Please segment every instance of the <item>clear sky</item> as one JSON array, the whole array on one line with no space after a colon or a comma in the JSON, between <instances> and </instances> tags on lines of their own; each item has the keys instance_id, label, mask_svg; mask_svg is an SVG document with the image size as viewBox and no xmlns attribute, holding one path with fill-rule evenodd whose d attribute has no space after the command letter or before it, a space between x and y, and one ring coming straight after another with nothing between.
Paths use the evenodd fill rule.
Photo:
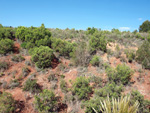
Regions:
<instances>
[{"instance_id":1,"label":"clear sky","mask_svg":"<svg viewBox=\"0 0 150 113\"><path fill-rule=\"evenodd\" d=\"M0 0L0 22L2 25L9 26L17 27L18 26L37 26L37 27L44 23L46 27L51 28L59 28L63 29L68 28L82 29L84 30L88 27L93 27L100 28L103 30L111 30L112 28L116 28L122 30L128 30L132 31L139 28L139 24L140 26L144 20L150 20L150 0Z\"/></svg>"}]
</instances>

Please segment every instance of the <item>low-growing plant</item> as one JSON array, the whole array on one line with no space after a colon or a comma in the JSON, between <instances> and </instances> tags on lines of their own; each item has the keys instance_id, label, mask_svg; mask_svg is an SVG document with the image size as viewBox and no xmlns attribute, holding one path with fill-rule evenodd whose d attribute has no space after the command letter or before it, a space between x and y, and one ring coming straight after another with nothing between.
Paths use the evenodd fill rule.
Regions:
<instances>
[{"instance_id":1,"label":"low-growing plant","mask_svg":"<svg viewBox=\"0 0 150 113\"><path fill-rule=\"evenodd\" d=\"M6 53L11 52L13 50L14 44L12 40L8 39L4 39L0 40L0 54L6 55Z\"/></svg>"},{"instance_id":2,"label":"low-growing plant","mask_svg":"<svg viewBox=\"0 0 150 113\"><path fill-rule=\"evenodd\" d=\"M53 92L46 89L44 89L43 92L42 92L38 95L35 96L35 102L34 100L35 107L39 112L46 113L51 112L51 113L57 110L57 104L58 106L57 100L54 93Z\"/></svg>"},{"instance_id":3,"label":"low-growing plant","mask_svg":"<svg viewBox=\"0 0 150 113\"><path fill-rule=\"evenodd\" d=\"M106 52L107 50L107 46L106 48L107 44L106 37L104 36L99 37L91 36L90 40L89 41L90 49L91 53L93 53L97 51L98 50L100 50Z\"/></svg>"},{"instance_id":4,"label":"low-growing plant","mask_svg":"<svg viewBox=\"0 0 150 113\"><path fill-rule=\"evenodd\" d=\"M23 87L23 90L26 91L30 91L32 93L36 93L41 91L40 87L38 86L40 85L38 85L36 80L28 79L27 79Z\"/></svg>"},{"instance_id":5,"label":"low-growing plant","mask_svg":"<svg viewBox=\"0 0 150 113\"><path fill-rule=\"evenodd\" d=\"M110 99L108 95L108 98L102 101L100 99L101 106L100 104L100 108L99 108L102 113L123 113L121 112L128 113L137 113L139 106L140 105L138 101L137 101L132 105L130 105L130 100L131 102L130 96L124 96L126 97L121 96L123 97L117 99L115 98ZM98 113L98 112L93 106L93 110L96 112L94 113Z\"/></svg>"},{"instance_id":6,"label":"low-growing plant","mask_svg":"<svg viewBox=\"0 0 150 113\"><path fill-rule=\"evenodd\" d=\"M107 68L106 72L108 77L108 79L111 83L111 81L117 83L115 84L120 84L120 83L125 85L129 83L130 80L132 75L133 75L133 70L132 70L127 66L124 64L119 64L115 69L111 68Z\"/></svg>"},{"instance_id":7,"label":"low-growing plant","mask_svg":"<svg viewBox=\"0 0 150 113\"><path fill-rule=\"evenodd\" d=\"M90 82L94 83L93 86L97 88L98 87L102 87L103 81L101 77L97 76L92 76L89 78Z\"/></svg>"},{"instance_id":8,"label":"low-growing plant","mask_svg":"<svg viewBox=\"0 0 150 113\"><path fill-rule=\"evenodd\" d=\"M125 53L128 59L128 62L132 63L132 62L135 58L135 54L134 50L126 50Z\"/></svg>"},{"instance_id":9,"label":"low-growing plant","mask_svg":"<svg viewBox=\"0 0 150 113\"><path fill-rule=\"evenodd\" d=\"M115 97L116 98L121 96L121 92L123 91L123 85L118 85L113 82L111 83L106 84L103 88L97 89L95 89L94 94L95 96L100 98L103 99L107 97L108 94L110 98L111 97Z\"/></svg>"},{"instance_id":10,"label":"low-growing plant","mask_svg":"<svg viewBox=\"0 0 150 113\"><path fill-rule=\"evenodd\" d=\"M72 89L72 93L76 95L77 95L80 100L84 99L88 99L89 97L89 95L92 91L92 89L89 84L89 80L82 76L80 77L78 77L73 84Z\"/></svg>"},{"instance_id":11,"label":"low-growing plant","mask_svg":"<svg viewBox=\"0 0 150 113\"><path fill-rule=\"evenodd\" d=\"M14 112L16 107L15 106L15 101L10 93L4 92L1 94L0 92L0 113L10 113Z\"/></svg>"},{"instance_id":12,"label":"low-growing plant","mask_svg":"<svg viewBox=\"0 0 150 113\"><path fill-rule=\"evenodd\" d=\"M133 90L130 95L131 95L131 100L130 98L131 102L131 106L132 105L137 101L138 101L140 105L139 106L138 113L149 113L150 111L149 107L150 103L150 101L149 100L145 100L143 95L139 93L141 92L134 90Z\"/></svg>"},{"instance_id":13,"label":"low-growing plant","mask_svg":"<svg viewBox=\"0 0 150 113\"><path fill-rule=\"evenodd\" d=\"M31 53L32 58L31 59L35 64L38 68L44 68L51 67L52 60L53 60L55 56L54 57L53 50L47 46L39 46L41 47L36 47L32 49L29 50L30 55Z\"/></svg>"},{"instance_id":14,"label":"low-growing plant","mask_svg":"<svg viewBox=\"0 0 150 113\"><path fill-rule=\"evenodd\" d=\"M93 66L99 66L100 62L100 57L96 55L94 55L90 62Z\"/></svg>"},{"instance_id":15,"label":"low-growing plant","mask_svg":"<svg viewBox=\"0 0 150 113\"><path fill-rule=\"evenodd\" d=\"M146 69L150 69L150 43L148 41L144 41L142 45L140 46L136 52L136 61L138 61L138 63L141 63L143 67L144 68Z\"/></svg>"}]
</instances>

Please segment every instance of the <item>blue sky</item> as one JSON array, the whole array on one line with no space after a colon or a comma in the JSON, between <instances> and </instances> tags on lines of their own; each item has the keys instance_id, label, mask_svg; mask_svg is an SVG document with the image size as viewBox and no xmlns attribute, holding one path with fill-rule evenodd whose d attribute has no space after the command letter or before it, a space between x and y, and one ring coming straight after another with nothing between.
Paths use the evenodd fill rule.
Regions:
<instances>
[{"instance_id":1,"label":"blue sky","mask_svg":"<svg viewBox=\"0 0 150 113\"><path fill-rule=\"evenodd\" d=\"M100 28L103 30L111 30L112 28L116 28L122 30L128 30L132 31L139 28L139 24L140 26L144 20L150 20L150 0L0 0L0 22L2 25L9 26L15 26L13 27L22 26L37 26L37 27L41 25L41 23L44 23L46 27L51 28L59 28L63 29L68 28L82 29L84 30L88 27L93 27Z\"/></svg>"}]
</instances>

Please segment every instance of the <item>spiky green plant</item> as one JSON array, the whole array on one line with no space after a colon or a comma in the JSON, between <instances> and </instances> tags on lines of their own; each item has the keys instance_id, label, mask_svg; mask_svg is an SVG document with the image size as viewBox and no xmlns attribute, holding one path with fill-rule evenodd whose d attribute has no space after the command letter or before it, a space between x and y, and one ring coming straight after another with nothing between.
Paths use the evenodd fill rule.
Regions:
<instances>
[{"instance_id":1,"label":"spiky green plant","mask_svg":"<svg viewBox=\"0 0 150 113\"><path fill-rule=\"evenodd\" d=\"M116 99L117 98L112 98L112 99L111 101L108 95L108 98L106 100L100 101L101 106L100 107L100 111L101 109L102 113L137 113L139 105L139 102L137 101L132 105L130 105L130 96L127 96ZM97 113L98 113L94 108L92 109Z\"/></svg>"}]
</instances>

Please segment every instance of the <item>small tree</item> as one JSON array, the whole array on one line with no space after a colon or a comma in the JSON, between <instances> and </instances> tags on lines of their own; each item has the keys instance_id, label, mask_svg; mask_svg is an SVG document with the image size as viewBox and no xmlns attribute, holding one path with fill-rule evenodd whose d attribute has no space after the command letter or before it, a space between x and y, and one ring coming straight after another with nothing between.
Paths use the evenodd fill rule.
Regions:
<instances>
[{"instance_id":1,"label":"small tree","mask_svg":"<svg viewBox=\"0 0 150 113\"><path fill-rule=\"evenodd\" d=\"M10 113L14 111L15 109L15 101L10 93L2 92L4 93L0 94L0 113Z\"/></svg>"},{"instance_id":2,"label":"small tree","mask_svg":"<svg viewBox=\"0 0 150 113\"><path fill-rule=\"evenodd\" d=\"M38 111L43 113L54 112L56 110L57 106L57 100L54 93L53 92L46 89L44 90L43 91L43 92L39 94L39 97L38 95L36 96L35 97L35 102L34 100L35 107Z\"/></svg>"},{"instance_id":3,"label":"small tree","mask_svg":"<svg viewBox=\"0 0 150 113\"><path fill-rule=\"evenodd\" d=\"M47 46L39 46L41 47L38 47L34 48L29 50L31 51L29 51L32 57L31 59L35 64L37 67L42 68L50 67L51 65L51 63L55 56L54 57L53 50L51 49Z\"/></svg>"},{"instance_id":4,"label":"small tree","mask_svg":"<svg viewBox=\"0 0 150 113\"><path fill-rule=\"evenodd\" d=\"M12 40L8 39L3 39L1 40L0 41L0 54L4 54L4 55L9 52L13 50L13 48L14 44Z\"/></svg>"},{"instance_id":5,"label":"small tree","mask_svg":"<svg viewBox=\"0 0 150 113\"><path fill-rule=\"evenodd\" d=\"M82 100L83 99L87 99L90 92L91 94L92 90L90 86L89 85L89 80L84 77L80 76L82 77L78 77L74 83L72 87L74 89L72 90L73 94L74 94L78 96L78 98Z\"/></svg>"},{"instance_id":6,"label":"small tree","mask_svg":"<svg viewBox=\"0 0 150 113\"><path fill-rule=\"evenodd\" d=\"M140 32L146 32L150 31L150 21L148 20L147 20L143 22L141 26L140 24L139 31Z\"/></svg>"},{"instance_id":7,"label":"small tree","mask_svg":"<svg viewBox=\"0 0 150 113\"><path fill-rule=\"evenodd\" d=\"M90 62L93 66L99 66L100 62L100 57L99 57L96 55L95 54Z\"/></svg>"}]
</instances>

